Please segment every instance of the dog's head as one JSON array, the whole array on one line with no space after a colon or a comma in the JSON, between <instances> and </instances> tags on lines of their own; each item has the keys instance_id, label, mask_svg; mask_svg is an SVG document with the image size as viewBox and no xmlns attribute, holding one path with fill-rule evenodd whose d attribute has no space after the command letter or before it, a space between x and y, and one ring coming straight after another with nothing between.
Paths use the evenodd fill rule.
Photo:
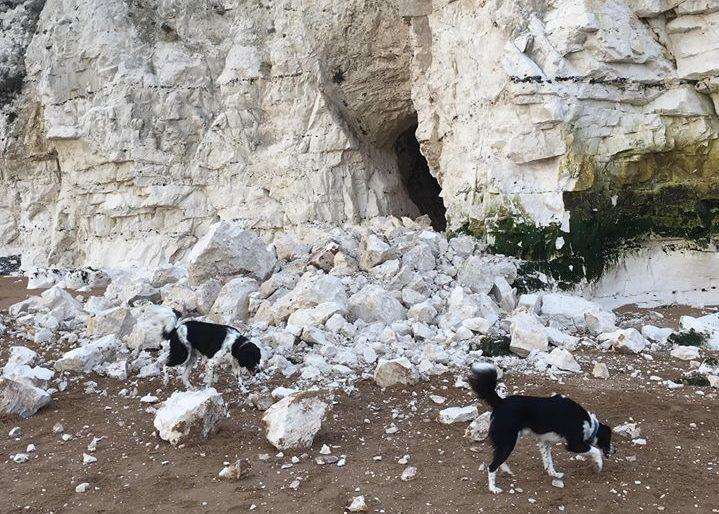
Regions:
<instances>
[{"instance_id":1,"label":"dog's head","mask_svg":"<svg viewBox=\"0 0 719 514\"><path fill-rule=\"evenodd\" d=\"M611 442L612 432L610 427L600 422L597 432L596 439L596 446L601 449L604 455L608 457L615 453L615 449Z\"/></svg>"},{"instance_id":2,"label":"dog's head","mask_svg":"<svg viewBox=\"0 0 719 514\"><path fill-rule=\"evenodd\" d=\"M253 374L257 373L259 370L262 356L259 347L253 343L245 339L243 342L237 341L232 349L232 354L241 366L245 368Z\"/></svg>"}]
</instances>

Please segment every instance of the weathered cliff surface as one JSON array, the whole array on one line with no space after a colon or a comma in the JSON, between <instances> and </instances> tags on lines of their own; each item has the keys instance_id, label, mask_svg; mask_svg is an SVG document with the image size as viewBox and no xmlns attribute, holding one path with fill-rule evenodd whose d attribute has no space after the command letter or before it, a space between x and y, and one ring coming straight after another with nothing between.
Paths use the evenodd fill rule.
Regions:
<instances>
[{"instance_id":1,"label":"weathered cliff surface","mask_svg":"<svg viewBox=\"0 0 719 514\"><path fill-rule=\"evenodd\" d=\"M532 258L554 258L562 275L599 273L605 252L618 242L649 232L692 239L708 237L719 198L719 2L710 0L503 0L406 0L226 1L49 0L6 3L0 10L0 83L13 85L0 98L0 178L0 250L23 253L25 266L90 264L108 266L132 262L154 264L180 258L216 219L241 220L262 231L320 222L339 223L384 215L441 214L442 209L416 190L428 191L422 156L440 186L449 228L487 235L498 249ZM422 155L412 148L414 128Z\"/></svg>"}]
</instances>

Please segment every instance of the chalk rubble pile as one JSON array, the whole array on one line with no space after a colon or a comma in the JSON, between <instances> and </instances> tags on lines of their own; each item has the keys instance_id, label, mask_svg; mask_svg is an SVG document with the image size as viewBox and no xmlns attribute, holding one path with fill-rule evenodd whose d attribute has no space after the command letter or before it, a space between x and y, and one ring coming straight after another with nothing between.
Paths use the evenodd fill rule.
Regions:
<instances>
[{"instance_id":1,"label":"chalk rubble pile","mask_svg":"<svg viewBox=\"0 0 719 514\"><path fill-rule=\"evenodd\" d=\"M432 376L465 369L474 361L493 359L500 367L555 374L587 372L606 379L609 371L575 352L580 346L634 354L672 349L666 330L648 325L641 330L619 327L615 314L586 299L556 290L522 293L521 263L514 258L489 254L477 239L462 234L449 238L430 229L428 220L386 217L355 225L277 234L270 245L239 224L219 222L199 240L183 262L156 268L74 272L36 270L30 274L32 285L48 289L8 309L17 333L49 349L64 349L49 367L33 367L32 351L17 347L3 370L2 410L28 417L50 401L52 390L46 389L56 371L61 377L94 373L121 380L159 377L166 355L161 335L176 323L172 308L195 318L236 326L261 347L264 371L245 382L256 388L255 405L262 405L272 444L279 448L310 445L329 406L307 390L352 389L354 381L371 378L382 388L413 385ZM192 403L172 396L157 413L156 425L163 438L177 442L183 438L172 430L177 422L164 414L175 405ZM705 331L710 342L719 339L719 325L713 317L687 318L681 323ZM292 380L293 393L271 398L266 381L274 375ZM674 350L676 358L694 358L693 350ZM216 423L203 420L202 434L208 435ZM475 438L482 438L485 422L475 424ZM68 290L88 290L89 297L75 297ZM311 414L299 421L295 412L305 409ZM210 395L219 407L223 402L218 392ZM298 400L312 405L295 409ZM455 413L449 412L444 422L450 422ZM222 417L213 409L213 421Z\"/></svg>"}]
</instances>

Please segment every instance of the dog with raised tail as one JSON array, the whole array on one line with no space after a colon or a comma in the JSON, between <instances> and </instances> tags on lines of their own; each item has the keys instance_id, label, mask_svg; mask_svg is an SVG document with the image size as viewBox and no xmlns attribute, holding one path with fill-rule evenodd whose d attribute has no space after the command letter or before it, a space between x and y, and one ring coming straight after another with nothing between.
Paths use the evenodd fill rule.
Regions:
<instances>
[{"instance_id":1,"label":"dog with raised tail","mask_svg":"<svg viewBox=\"0 0 719 514\"><path fill-rule=\"evenodd\" d=\"M214 382L216 377L215 368L226 363L230 364L239 383L240 388L244 389L242 374L243 368L254 375L259 369L261 361L261 352L259 348L245 337L234 327L189 319L178 320L176 325L170 330L163 332L163 337L169 341L169 353L166 363L166 367L174 367L184 365L184 371L181 377L182 381L186 388L193 388L189 378L193 366L198 353L207 358L207 364L205 372L205 386L210 387Z\"/></svg>"},{"instance_id":2,"label":"dog with raised tail","mask_svg":"<svg viewBox=\"0 0 719 514\"><path fill-rule=\"evenodd\" d=\"M563 474L554 469L551 451L551 445L559 442L563 443L568 451L592 457L598 472L602 470L603 464L602 453L607 457L614 453L611 437L612 432L609 426L598 421L596 417L574 401L561 395L541 397L514 395L503 398L497 394L497 369L490 363L480 363L472 366L469 382L476 395L488 404L492 411L488 436L493 448L493 458L488 470L489 491L496 494L502 491L496 484L496 474L499 469L508 474L513 474L506 462L517 442L523 435L532 435L537 439L544 467L552 478L562 478Z\"/></svg>"}]
</instances>

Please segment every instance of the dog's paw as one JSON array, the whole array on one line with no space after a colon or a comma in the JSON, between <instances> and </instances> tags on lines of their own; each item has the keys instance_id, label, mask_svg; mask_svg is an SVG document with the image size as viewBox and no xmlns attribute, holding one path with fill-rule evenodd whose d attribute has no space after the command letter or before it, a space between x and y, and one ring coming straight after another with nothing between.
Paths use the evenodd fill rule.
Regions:
<instances>
[{"instance_id":1,"label":"dog's paw","mask_svg":"<svg viewBox=\"0 0 719 514\"><path fill-rule=\"evenodd\" d=\"M595 469L597 473L601 473L603 469L603 463L601 462L597 462L595 468Z\"/></svg>"},{"instance_id":2,"label":"dog's paw","mask_svg":"<svg viewBox=\"0 0 719 514\"><path fill-rule=\"evenodd\" d=\"M554 478L560 479L564 477L564 473L563 472L559 472L555 471L554 472L550 472L549 475Z\"/></svg>"},{"instance_id":3,"label":"dog's paw","mask_svg":"<svg viewBox=\"0 0 719 514\"><path fill-rule=\"evenodd\" d=\"M490 492L494 494L498 494L502 493L502 489L496 486L490 486L489 488Z\"/></svg>"}]
</instances>

